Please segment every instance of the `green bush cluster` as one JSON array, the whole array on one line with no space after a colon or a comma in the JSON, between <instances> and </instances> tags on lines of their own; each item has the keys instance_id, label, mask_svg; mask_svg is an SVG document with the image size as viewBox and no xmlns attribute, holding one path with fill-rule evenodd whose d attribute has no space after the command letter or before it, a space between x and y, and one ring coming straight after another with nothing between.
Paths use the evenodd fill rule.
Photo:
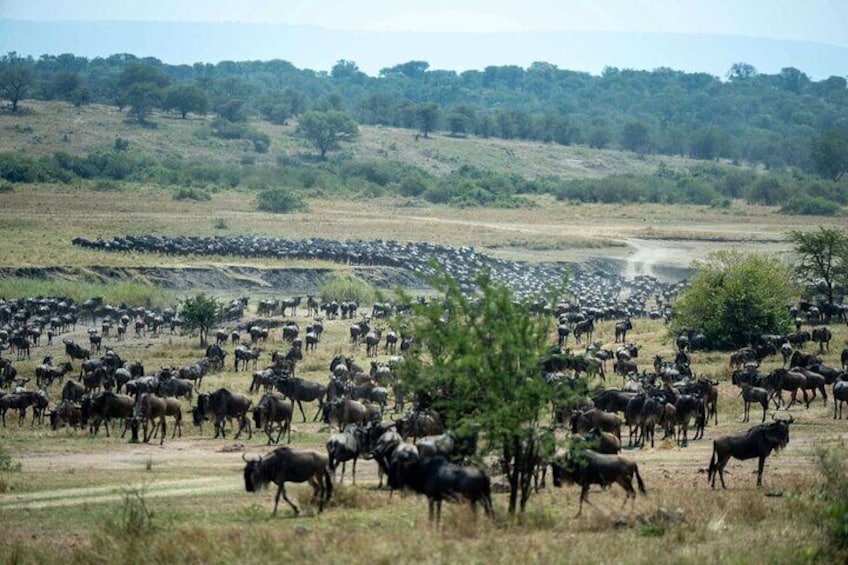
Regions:
<instances>
[{"instance_id":1,"label":"green bush cluster","mask_svg":"<svg viewBox=\"0 0 848 565\"><path fill-rule=\"evenodd\" d=\"M328 302L334 300L341 302L354 300L361 304L371 304L375 301L376 292L372 285L363 279L351 273L334 273L331 279L326 282L319 290L319 297L322 302Z\"/></svg>"},{"instance_id":2,"label":"green bush cluster","mask_svg":"<svg viewBox=\"0 0 848 565\"><path fill-rule=\"evenodd\" d=\"M175 191L172 197L175 200L209 201L212 197L210 193L204 190L192 187L181 187Z\"/></svg>"},{"instance_id":3,"label":"green bush cluster","mask_svg":"<svg viewBox=\"0 0 848 565\"><path fill-rule=\"evenodd\" d=\"M302 199L296 194L290 190L282 188L275 188L261 191L257 197L257 205L259 210L275 213L289 213L304 210L306 206Z\"/></svg>"}]
</instances>

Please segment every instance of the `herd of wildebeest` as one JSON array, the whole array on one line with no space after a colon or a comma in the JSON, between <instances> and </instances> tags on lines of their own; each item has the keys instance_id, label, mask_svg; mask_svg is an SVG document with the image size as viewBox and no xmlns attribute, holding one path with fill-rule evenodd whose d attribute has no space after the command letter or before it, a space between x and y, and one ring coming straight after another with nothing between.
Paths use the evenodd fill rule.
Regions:
<instances>
[{"instance_id":1,"label":"herd of wildebeest","mask_svg":"<svg viewBox=\"0 0 848 565\"><path fill-rule=\"evenodd\" d=\"M444 429L439 412L403 387L402 370L405 357L416 350L415 337L395 330L394 320L408 314L412 306L382 302L363 308L354 301L321 303L312 295L273 300L238 299L221 305L220 330L213 332L203 356L183 367L162 367L151 373L142 362L121 359L121 346L131 340L181 333L183 325L178 308L160 311L109 304L96 297L79 304L64 296L0 299L0 418L5 428L8 414L17 412L17 426L24 426L31 409L30 426L74 427L94 436L116 424L135 441L164 443L170 421L172 438L182 435L182 413L189 401L191 421L203 434L203 422L212 421L215 438L263 432L269 445L290 442L296 410L305 423L308 418L303 403L315 405L313 419L339 430L326 439L326 453L281 446L259 459L245 457L244 484L250 493L272 482L278 485L274 513L281 497L298 513L285 491L285 482L309 482L320 512L332 495L337 468L351 463L354 483L358 458L376 461L381 485L423 493L430 502L430 517L439 520L441 501L467 500L492 513L490 473L498 463L476 459L477 437ZM567 481L581 486L579 513L592 485L622 485L629 499L646 489L636 462L620 454L622 447L654 447L656 431L682 447L704 436L705 426L718 424L718 381L696 376L690 352L710 347L702 333L693 330L677 337L672 357L654 356L651 372L635 363L646 354L626 338L634 323L664 315L675 285L664 285L652 277L639 277L636 281L596 283L588 303L533 304L533 315L556 317L551 351L539 361L539 375L552 387L570 387L574 376L583 375L599 386L575 403L552 406L551 428L527 441L548 446L567 434L572 441L569 450L525 449L543 484L545 468L551 467L555 487ZM793 334L753 336L749 346L730 354L728 364L744 404L743 422L749 421L751 404L762 409L761 423L742 433L714 438L707 480L725 485L724 469L730 459L758 459L757 486L761 485L765 460L774 450L786 447L794 417L776 418L802 397L807 408L820 395L826 404L830 388L835 418L842 419L842 405L848 401L848 349L842 350L840 367L824 365L820 355L830 349L833 325L848 322L844 306L800 304L795 311L797 330ZM298 364L321 346L325 324L347 324L351 356L336 355L327 367L327 383L298 377ZM224 388L207 390L202 381L207 374L228 371L246 374L247 394ZM594 339L595 323L614 320L614 346L602 349ZM51 352L32 371L17 370L40 349ZM760 363L768 357L783 361L782 366L765 372ZM617 288L615 300L599 304L606 294L598 288ZM266 353L271 344L283 347ZM767 423L770 405L776 410ZM354 359L364 351L365 362Z\"/></svg>"}]
</instances>

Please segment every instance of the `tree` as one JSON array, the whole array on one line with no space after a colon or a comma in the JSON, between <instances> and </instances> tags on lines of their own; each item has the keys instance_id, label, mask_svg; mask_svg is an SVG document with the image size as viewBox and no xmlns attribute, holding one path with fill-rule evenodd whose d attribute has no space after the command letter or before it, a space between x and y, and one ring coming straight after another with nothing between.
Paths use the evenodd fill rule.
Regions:
<instances>
[{"instance_id":1,"label":"tree","mask_svg":"<svg viewBox=\"0 0 848 565\"><path fill-rule=\"evenodd\" d=\"M732 82L736 82L750 79L756 76L757 74L756 68L752 65L740 62L733 64L727 75L728 79Z\"/></svg>"},{"instance_id":2,"label":"tree","mask_svg":"<svg viewBox=\"0 0 848 565\"><path fill-rule=\"evenodd\" d=\"M19 101L25 97L32 82L31 74L28 68L16 62L14 62L0 72L0 98L9 100L11 104L11 108L13 112L17 112Z\"/></svg>"},{"instance_id":3,"label":"tree","mask_svg":"<svg viewBox=\"0 0 848 565\"><path fill-rule=\"evenodd\" d=\"M811 159L816 172L822 177L833 180L838 180L848 167L848 136L840 129L834 128L823 132L811 140Z\"/></svg>"},{"instance_id":4,"label":"tree","mask_svg":"<svg viewBox=\"0 0 848 565\"><path fill-rule=\"evenodd\" d=\"M445 299L418 306L409 330L420 346L416 354L408 357L401 378L415 396L418 407L429 405L442 419L444 425L460 434L477 431L484 440L479 456L497 453L501 455L510 485L509 512L523 511L531 493L533 466L529 461L533 443L538 446L552 401L561 390L544 381L539 362L548 351L552 328L548 318L531 315L529 304L518 303L506 287L493 283L486 274L477 278L477 293L473 298L464 294L455 280L442 274L431 283ZM577 394L566 386L565 395ZM585 380L576 383L585 387Z\"/></svg>"},{"instance_id":5,"label":"tree","mask_svg":"<svg viewBox=\"0 0 848 565\"><path fill-rule=\"evenodd\" d=\"M794 231L790 232L789 239L794 247L794 251L799 257L800 261L796 267L796 271L804 282L813 287L823 287L828 303L834 303L834 289L839 286L848 287L848 232L832 228L819 227L818 230L806 232Z\"/></svg>"},{"instance_id":6,"label":"tree","mask_svg":"<svg viewBox=\"0 0 848 565\"><path fill-rule=\"evenodd\" d=\"M181 315L184 321L184 325L190 329L198 329L200 336L200 346L204 348L207 344L208 331L217 323L220 306L216 298L208 296L204 292L199 292L193 297L189 297L184 300L182 304Z\"/></svg>"},{"instance_id":7,"label":"tree","mask_svg":"<svg viewBox=\"0 0 848 565\"><path fill-rule=\"evenodd\" d=\"M622 145L625 149L639 153L641 155L647 151L649 146L649 131L647 125L642 122L628 122L624 127L622 131Z\"/></svg>"},{"instance_id":8,"label":"tree","mask_svg":"<svg viewBox=\"0 0 848 565\"><path fill-rule=\"evenodd\" d=\"M162 100L161 91L154 83L137 83L130 86L125 94L125 99L130 108L129 113L135 117L139 123L145 123L147 117L154 108L160 105Z\"/></svg>"},{"instance_id":9,"label":"tree","mask_svg":"<svg viewBox=\"0 0 848 565\"><path fill-rule=\"evenodd\" d=\"M174 110L178 111L184 120L189 112L200 115L204 115L208 111L209 103L207 95L199 86L192 84L181 84L169 87L165 90L164 95L163 107L167 110Z\"/></svg>"},{"instance_id":10,"label":"tree","mask_svg":"<svg viewBox=\"0 0 848 565\"><path fill-rule=\"evenodd\" d=\"M428 138L429 132L433 131L438 123L440 116L440 110L438 105L431 102L418 105L415 112L417 125L424 138Z\"/></svg>"},{"instance_id":11,"label":"tree","mask_svg":"<svg viewBox=\"0 0 848 565\"><path fill-rule=\"evenodd\" d=\"M358 134L358 126L352 118L343 112L331 110L326 112L316 111L308 111L299 118L297 132L312 143L320 152L322 160L326 158L326 152L337 148L340 141L354 139Z\"/></svg>"},{"instance_id":12,"label":"tree","mask_svg":"<svg viewBox=\"0 0 848 565\"><path fill-rule=\"evenodd\" d=\"M783 334L791 330L792 322L787 306L794 300L796 293L790 270L775 260L756 254L745 254L733 251L712 252L704 261L696 261L693 265L697 272L692 279L691 284L675 301L671 332L675 336L686 329L697 329L703 332L712 346L718 349L733 349L750 344L751 337L758 334Z\"/></svg>"}]
</instances>

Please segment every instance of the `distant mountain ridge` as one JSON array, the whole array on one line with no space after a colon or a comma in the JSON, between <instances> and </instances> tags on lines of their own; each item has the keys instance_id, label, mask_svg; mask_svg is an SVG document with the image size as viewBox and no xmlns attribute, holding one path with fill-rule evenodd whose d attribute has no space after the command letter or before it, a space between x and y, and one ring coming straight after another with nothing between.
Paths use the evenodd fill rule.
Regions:
<instances>
[{"instance_id":1,"label":"distant mountain ridge","mask_svg":"<svg viewBox=\"0 0 848 565\"><path fill-rule=\"evenodd\" d=\"M315 27L272 24L164 22L44 22L0 20L0 53L15 51L22 56L69 53L92 58L124 53L155 57L170 64L216 63L223 60L237 61L283 59L301 68L328 72L337 61L343 59L355 62L364 73L376 76L382 68L413 60L427 61L432 69L481 70L490 65L515 65L526 67L536 60L551 63L560 68L599 74L605 66L649 70L666 67L687 72L704 72L723 78L733 63L744 62L754 66L760 73L775 74L785 67L797 68L815 80L848 75L848 48L826 44L732 36L605 32L501 32L497 33L365 32L329 30Z\"/></svg>"}]
</instances>

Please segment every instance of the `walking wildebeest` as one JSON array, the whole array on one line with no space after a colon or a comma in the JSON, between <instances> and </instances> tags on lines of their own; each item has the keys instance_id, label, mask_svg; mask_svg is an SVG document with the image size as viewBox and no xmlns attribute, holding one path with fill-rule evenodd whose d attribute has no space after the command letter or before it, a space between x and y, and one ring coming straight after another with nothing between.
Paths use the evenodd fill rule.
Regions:
<instances>
[{"instance_id":1,"label":"walking wildebeest","mask_svg":"<svg viewBox=\"0 0 848 565\"><path fill-rule=\"evenodd\" d=\"M777 420L771 423L754 426L747 431L740 434L726 435L714 440L713 449L708 471L708 480L715 489L716 474L720 477L722 488L726 488L724 477L724 468L731 457L742 460L758 458L758 466L757 487L762 486L762 478L765 460L773 450L781 450L789 443L789 425L795 421L791 416L789 420Z\"/></svg>"},{"instance_id":2,"label":"walking wildebeest","mask_svg":"<svg viewBox=\"0 0 848 565\"><path fill-rule=\"evenodd\" d=\"M328 459L325 455L312 451L296 451L287 446L278 448L268 455L255 460L249 460L243 455L246 465L244 471L246 492L256 492L272 481L278 485L272 516L276 514L280 496L294 509L295 515L299 514L299 508L287 498L284 482L308 482L313 488L314 494L313 499L318 499L320 513L323 509L324 504L330 500L333 489L332 480L328 466Z\"/></svg>"},{"instance_id":3,"label":"walking wildebeest","mask_svg":"<svg viewBox=\"0 0 848 565\"><path fill-rule=\"evenodd\" d=\"M561 487L563 479L581 487L580 502L577 517L582 513L582 506L584 502L590 503L587 497L591 483L604 487L617 482L626 492L623 505L632 497L635 502L636 494L632 484L632 477L636 476L638 487L642 494L646 493L645 487L635 462L625 457L618 455L601 454L591 450L577 450L572 454L567 454L563 457L557 458L552 464L554 487Z\"/></svg>"}]
</instances>

